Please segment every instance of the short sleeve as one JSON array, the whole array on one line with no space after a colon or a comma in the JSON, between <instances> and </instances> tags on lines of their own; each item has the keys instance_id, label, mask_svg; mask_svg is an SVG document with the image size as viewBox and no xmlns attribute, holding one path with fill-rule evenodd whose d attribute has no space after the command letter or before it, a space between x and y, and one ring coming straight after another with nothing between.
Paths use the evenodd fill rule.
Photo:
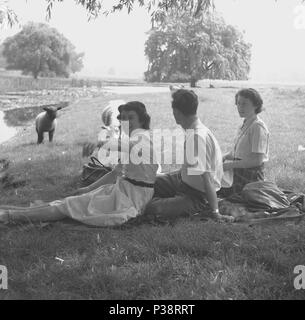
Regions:
<instances>
[{"instance_id":1,"label":"short sleeve","mask_svg":"<svg viewBox=\"0 0 305 320\"><path fill-rule=\"evenodd\" d=\"M207 142L208 138L197 134L194 134L187 139L186 144L187 142L186 149L186 153L188 168L188 175L200 175L205 172L209 172L214 171L211 164L211 146Z\"/></svg>"},{"instance_id":2,"label":"short sleeve","mask_svg":"<svg viewBox=\"0 0 305 320\"><path fill-rule=\"evenodd\" d=\"M267 129L263 126L259 124L257 124L252 128L251 137L251 145L252 143L251 151L254 153L268 154L269 134L269 133Z\"/></svg>"}]
</instances>

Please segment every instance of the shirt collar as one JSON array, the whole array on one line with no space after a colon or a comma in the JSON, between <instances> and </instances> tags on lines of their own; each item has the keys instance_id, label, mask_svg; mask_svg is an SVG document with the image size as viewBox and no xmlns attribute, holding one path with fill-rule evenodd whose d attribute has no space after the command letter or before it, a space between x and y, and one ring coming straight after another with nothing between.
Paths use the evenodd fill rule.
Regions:
<instances>
[{"instance_id":1,"label":"shirt collar","mask_svg":"<svg viewBox=\"0 0 305 320\"><path fill-rule=\"evenodd\" d=\"M195 129L199 126L203 125L200 119L198 118L194 121L193 122L188 129Z\"/></svg>"},{"instance_id":2,"label":"shirt collar","mask_svg":"<svg viewBox=\"0 0 305 320\"><path fill-rule=\"evenodd\" d=\"M130 138L139 134L142 134L148 132L148 130L141 128L140 128L133 130L131 133Z\"/></svg>"},{"instance_id":3,"label":"shirt collar","mask_svg":"<svg viewBox=\"0 0 305 320\"><path fill-rule=\"evenodd\" d=\"M243 125L247 125L251 123L258 118L257 114L254 114L253 116L249 118L244 120Z\"/></svg>"},{"instance_id":4,"label":"shirt collar","mask_svg":"<svg viewBox=\"0 0 305 320\"><path fill-rule=\"evenodd\" d=\"M254 115L251 117L247 119L244 119L244 120L242 124L239 128L239 131L243 132L244 131L256 120L258 119L258 117L256 113L255 115Z\"/></svg>"}]
</instances>

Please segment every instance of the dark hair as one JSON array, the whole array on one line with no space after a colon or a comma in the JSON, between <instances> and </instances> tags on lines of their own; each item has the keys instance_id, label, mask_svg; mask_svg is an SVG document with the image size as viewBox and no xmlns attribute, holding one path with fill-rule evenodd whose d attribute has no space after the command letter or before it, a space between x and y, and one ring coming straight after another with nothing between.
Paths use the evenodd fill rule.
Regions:
<instances>
[{"instance_id":1,"label":"dark hair","mask_svg":"<svg viewBox=\"0 0 305 320\"><path fill-rule=\"evenodd\" d=\"M256 114L262 112L263 108L262 109L263 103L263 101L260 95L255 89L251 88L246 88L238 91L235 96L235 103L237 106L237 102L238 96L242 96L242 97L250 100L256 108L255 111Z\"/></svg>"},{"instance_id":2,"label":"dark hair","mask_svg":"<svg viewBox=\"0 0 305 320\"><path fill-rule=\"evenodd\" d=\"M122 111L135 111L137 114L139 118L139 122L143 123L142 124L142 128L148 130L150 127L150 117L146 110L146 108L144 104L138 101L130 101L132 102L128 102L125 104L118 106L119 114L117 118L120 120Z\"/></svg>"},{"instance_id":3,"label":"dark hair","mask_svg":"<svg viewBox=\"0 0 305 320\"><path fill-rule=\"evenodd\" d=\"M176 91L172 94L173 101L172 99L172 108L178 109L183 115L188 116L195 115L197 111L198 105L198 97L193 90L188 90L184 89L180 89Z\"/></svg>"}]
</instances>

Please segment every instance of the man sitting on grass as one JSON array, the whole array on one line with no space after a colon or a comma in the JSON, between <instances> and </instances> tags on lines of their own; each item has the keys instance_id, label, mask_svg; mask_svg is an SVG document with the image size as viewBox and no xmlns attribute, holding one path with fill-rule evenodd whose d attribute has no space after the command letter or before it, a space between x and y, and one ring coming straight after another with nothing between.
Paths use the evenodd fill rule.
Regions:
<instances>
[{"instance_id":1,"label":"man sitting on grass","mask_svg":"<svg viewBox=\"0 0 305 320\"><path fill-rule=\"evenodd\" d=\"M159 175L155 182L153 199L147 204L145 209L144 214L164 218L174 218L193 215L206 212L208 216L212 217L217 220L228 221L232 221L234 217L220 215L218 205L216 191L220 190L223 173L222 154L218 142L214 136L208 128L204 126L197 115L198 99L197 95L191 90L180 89L172 93L172 106L173 114L177 124L181 126L185 131L184 154L184 161L181 170L167 174Z\"/></svg>"}]
</instances>

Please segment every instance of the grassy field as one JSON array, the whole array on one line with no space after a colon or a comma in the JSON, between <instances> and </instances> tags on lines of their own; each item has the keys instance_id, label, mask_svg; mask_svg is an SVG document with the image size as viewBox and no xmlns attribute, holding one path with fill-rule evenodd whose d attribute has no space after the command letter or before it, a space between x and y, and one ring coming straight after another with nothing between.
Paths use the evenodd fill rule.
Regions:
<instances>
[{"instance_id":1,"label":"grassy field","mask_svg":"<svg viewBox=\"0 0 305 320\"><path fill-rule=\"evenodd\" d=\"M21 75L21 73L17 71L0 70L0 94L8 92L14 92L30 90L43 90L58 89L76 87L82 88L83 87L90 87L94 86L100 88L104 86L115 85L146 85L144 81L140 79L108 78L106 77L100 78L87 77L83 78L75 77L69 79L61 78L41 78L35 79L30 76Z\"/></svg>"},{"instance_id":2,"label":"grassy field","mask_svg":"<svg viewBox=\"0 0 305 320\"><path fill-rule=\"evenodd\" d=\"M12 227L0 226L0 265L7 265L9 277L8 290L0 290L0 299L245 299L305 299L305 290L294 290L293 281L296 276L293 272L295 265L305 265L305 224L283 223L271 226L248 227L244 225L228 225L207 221L178 220L174 225L157 226L146 225L130 228L89 228L85 226L60 222L50 224L20 225ZM61 110L54 144L36 145L36 135L33 123L21 130L16 137L0 146L1 157L7 157L12 161L10 172L12 177L26 181L26 185L17 189L0 187L0 203L26 206L38 199L48 201L64 197L78 186L81 165L88 160L81 157L81 146L84 141L96 139L99 128L100 112L110 99L138 100L143 101L152 117L152 128L175 128L170 106L170 94L164 94L115 95L82 100ZM267 166L267 176L281 187L305 193L305 152L297 152L298 145L305 145L304 125L305 113L305 88L289 87L265 87L256 87L262 94L266 110L261 114L271 131L270 160ZM195 89L200 99L199 115L203 121L216 135L224 152L230 147L237 127L240 123L234 104L234 95L238 88ZM166 171L173 169L167 166Z\"/></svg>"}]
</instances>

